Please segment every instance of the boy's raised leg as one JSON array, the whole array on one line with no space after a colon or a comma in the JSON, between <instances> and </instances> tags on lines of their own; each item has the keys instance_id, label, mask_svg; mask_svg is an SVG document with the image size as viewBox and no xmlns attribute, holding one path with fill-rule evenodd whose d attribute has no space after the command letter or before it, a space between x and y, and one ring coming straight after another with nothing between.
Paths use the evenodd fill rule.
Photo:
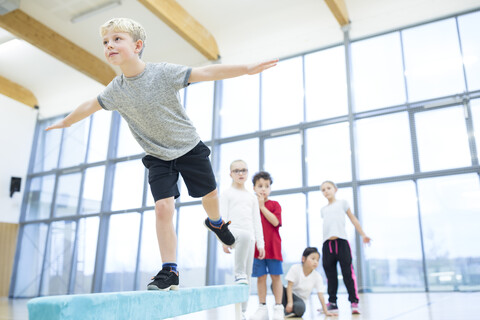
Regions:
<instances>
[{"instance_id":1,"label":"boy's raised leg","mask_svg":"<svg viewBox=\"0 0 480 320\"><path fill-rule=\"evenodd\" d=\"M221 218L219 210L219 206L218 193L217 188L203 197L202 198L202 203L208 217L204 222L205 226L214 233L219 240L224 244L228 246L231 246L236 242L234 237L228 228L229 222L219 221ZM217 221L219 222L216 226L210 221Z\"/></svg>"}]
</instances>

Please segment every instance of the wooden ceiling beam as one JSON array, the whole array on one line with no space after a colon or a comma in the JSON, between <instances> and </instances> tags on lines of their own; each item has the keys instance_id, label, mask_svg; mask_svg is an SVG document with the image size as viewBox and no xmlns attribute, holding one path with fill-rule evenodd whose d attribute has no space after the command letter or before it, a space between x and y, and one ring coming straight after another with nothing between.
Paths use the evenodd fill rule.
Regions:
<instances>
[{"instance_id":1,"label":"wooden ceiling beam","mask_svg":"<svg viewBox=\"0 0 480 320\"><path fill-rule=\"evenodd\" d=\"M14 10L4 15L0 15L0 27L11 33L17 37L26 41L43 51L102 84L107 85L116 75L115 71L105 62L75 44L20 10Z\"/></svg>"},{"instance_id":2,"label":"wooden ceiling beam","mask_svg":"<svg viewBox=\"0 0 480 320\"><path fill-rule=\"evenodd\" d=\"M350 20L348 15L347 8L345 2L345 0L325 0L326 3L332 13L335 17L338 22L342 27L349 24Z\"/></svg>"},{"instance_id":3,"label":"wooden ceiling beam","mask_svg":"<svg viewBox=\"0 0 480 320\"><path fill-rule=\"evenodd\" d=\"M165 23L209 60L218 60L220 56L218 47L215 39L211 33L204 27L181 6L174 0L137 0L141 3Z\"/></svg>"},{"instance_id":4,"label":"wooden ceiling beam","mask_svg":"<svg viewBox=\"0 0 480 320\"><path fill-rule=\"evenodd\" d=\"M31 91L14 82L11 81L1 76L0 77L0 94L7 96L17 101L34 108L38 107L38 103L37 99Z\"/></svg>"}]
</instances>

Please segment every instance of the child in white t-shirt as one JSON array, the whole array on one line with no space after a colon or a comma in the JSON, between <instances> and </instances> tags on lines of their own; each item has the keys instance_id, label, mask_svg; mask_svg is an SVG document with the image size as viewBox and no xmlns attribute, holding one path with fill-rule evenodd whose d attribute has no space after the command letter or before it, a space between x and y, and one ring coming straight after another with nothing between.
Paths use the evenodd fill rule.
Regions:
<instances>
[{"instance_id":1,"label":"child in white t-shirt","mask_svg":"<svg viewBox=\"0 0 480 320\"><path fill-rule=\"evenodd\" d=\"M328 316L334 316L327 309L323 295L324 288L322 276L315 270L319 264L320 255L317 248L313 247L308 247L303 251L302 264L293 265L289 270L285 278L288 282L287 288L283 292L283 298L282 303L285 309L286 318L293 317L300 317L304 314L306 307L306 302L309 298L313 289L315 288L324 313Z\"/></svg>"},{"instance_id":2,"label":"child in white t-shirt","mask_svg":"<svg viewBox=\"0 0 480 320\"><path fill-rule=\"evenodd\" d=\"M345 228L345 222L347 216L363 239L363 243L368 244L371 240L364 232L358 220L352 212L347 201L343 200L337 200L335 196L338 189L334 182L330 181L326 181L321 184L321 190L323 194L328 201L328 205L321 209L321 213L323 220L323 230L322 261L328 284L327 290L329 295L327 307L330 312L338 315L337 296L338 285L337 264L339 262L342 272L343 280L347 289L348 294L348 298L351 303L352 314L360 314L358 293L356 279L352 262L352 255Z\"/></svg>"}]
</instances>

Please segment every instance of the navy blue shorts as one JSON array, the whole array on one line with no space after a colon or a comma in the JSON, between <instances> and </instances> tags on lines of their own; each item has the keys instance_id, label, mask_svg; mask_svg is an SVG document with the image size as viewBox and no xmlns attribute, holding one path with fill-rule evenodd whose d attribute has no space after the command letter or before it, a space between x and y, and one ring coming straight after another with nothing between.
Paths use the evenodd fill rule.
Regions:
<instances>
[{"instance_id":1,"label":"navy blue shorts","mask_svg":"<svg viewBox=\"0 0 480 320\"><path fill-rule=\"evenodd\" d=\"M180 194L178 187L178 182L179 174L181 174L191 197L202 197L216 189L216 181L209 158L210 150L201 140L195 147L184 155L176 159L169 161L162 160L148 154L142 158L143 165L148 169L148 177L151 190L155 202L159 200L171 197L178 198Z\"/></svg>"},{"instance_id":2,"label":"navy blue shorts","mask_svg":"<svg viewBox=\"0 0 480 320\"><path fill-rule=\"evenodd\" d=\"M255 258L254 260L252 273L252 277L260 277L267 274L275 275L279 275L283 274L283 272L282 261L274 259L262 259L262 260Z\"/></svg>"}]
</instances>

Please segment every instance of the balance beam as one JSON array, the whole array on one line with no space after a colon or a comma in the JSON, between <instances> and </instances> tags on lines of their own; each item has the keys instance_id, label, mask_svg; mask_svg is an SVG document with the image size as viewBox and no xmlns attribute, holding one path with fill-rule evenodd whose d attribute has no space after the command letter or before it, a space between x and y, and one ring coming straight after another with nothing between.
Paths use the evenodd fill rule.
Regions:
<instances>
[{"instance_id":1,"label":"balance beam","mask_svg":"<svg viewBox=\"0 0 480 320\"><path fill-rule=\"evenodd\" d=\"M249 292L249 285L222 285L220 286L209 286L193 288L185 288L175 291L138 291L69 295L52 296L35 298L29 301L27 305L30 320L135 320L164 319L236 303L236 318L241 319L241 303L248 300Z\"/></svg>"}]
</instances>

